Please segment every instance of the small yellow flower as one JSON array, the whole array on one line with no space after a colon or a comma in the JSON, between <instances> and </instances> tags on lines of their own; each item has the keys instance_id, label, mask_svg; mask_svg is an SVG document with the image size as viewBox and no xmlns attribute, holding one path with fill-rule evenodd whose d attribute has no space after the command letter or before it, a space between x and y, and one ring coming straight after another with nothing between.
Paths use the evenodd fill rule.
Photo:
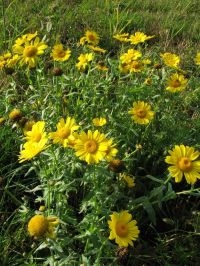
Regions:
<instances>
[{"instance_id":1,"label":"small yellow flower","mask_svg":"<svg viewBox=\"0 0 200 266\"><path fill-rule=\"evenodd\" d=\"M174 93L174 92L178 92L182 91L186 88L188 81L188 79L187 79L181 74L176 73L172 75L168 80L168 81L166 89L167 90Z\"/></svg>"},{"instance_id":2,"label":"small yellow flower","mask_svg":"<svg viewBox=\"0 0 200 266\"><path fill-rule=\"evenodd\" d=\"M22 39L21 43L16 41L14 45L13 46L13 52L18 55L19 55L19 61L20 65L28 64L29 68L32 68L36 66L36 64L38 57L39 56L43 54L45 49L47 48L47 46L44 42L40 41L39 37L35 37L28 38L27 35L24 42Z\"/></svg>"},{"instance_id":3,"label":"small yellow flower","mask_svg":"<svg viewBox=\"0 0 200 266\"><path fill-rule=\"evenodd\" d=\"M112 139L109 139L107 142L107 147L106 151L105 158L108 162L112 161L115 156L116 158L116 154L118 153L118 150L115 148L116 144L114 144Z\"/></svg>"},{"instance_id":4,"label":"small yellow flower","mask_svg":"<svg viewBox=\"0 0 200 266\"><path fill-rule=\"evenodd\" d=\"M38 238L55 238L55 227L59 224L59 220L57 217L53 216L46 217L43 215L37 214L30 219L28 223L28 231L30 235L31 236L37 239Z\"/></svg>"},{"instance_id":5,"label":"small yellow flower","mask_svg":"<svg viewBox=\"0 0 200 266\"><path fill-rule=\"evenodd\" d=\"M113 35L113 38L119 41L124 42L129 42L129 33L120 33L122 34L117 34Z\"/></svg>"},{"instance_id":6,"label":"small yellow flower","mask_svg":"<svg viewBox=\"0 0 200 266\"><path fill-rule=\"evenodd\" d=\"M101 48L98 46L96 46L88 45L88 48L95 52L103 53L103 54L107 51L105 49Z\"/></svg>"},{"instance_id":7,"label":"small yellow flower","mask_svg":"<svg viewBox=\"0 0 200 266\"><path fill-rule=\"evenodd\" d=\"M88 44L93 46L97 46L99 42L100 38L98 34L94 31L89 31L88 29L85 33L85 35L80 39L79 43L82 45Z\"/></svg>"},{"instance_id":8,"label":"small yellow flower","mask_svg":"<svg viewBox=\"0 0 200 266\"><path fill-rule=\"evenodd\" d=\"M47 133L45 131L45 122L43 121L39 121L35 123L34 123L31 128L31 130L26 132L25 137L26 141L33 142L39 142L43 139L47 142L48 138L47 140Z\"/></svg>"},{"instance_id":9,"label":"small yellow flower","mask_svg":"<svg viewBox=\"0 0 200 266\"><path fill-rule=\"evenodd\" d=\"M63 62L68 60L71 55L71 51L70 49L64 50L64 48L62 44L57 44L56 46L55 44L52 50L51 57L54 57L52 58L56 61L61 61Z\"/></svg>"},{"instance_id":10,"label":"small yellow flower","mask_svg":"<svg viewBox=\"0 0 200 266\"><path fill-rule=\"evenodd\" d=\"M19 160L20 164L21 163L27 160L31 160L33 158L48 147L49 146L46 146L48 139L44 138L37 142L30 142L30 141L25 143L20 151Z\"/></svg>"},{"instance_id":11,"label":"small yellow flower","mask_svg":"<svg viewBox=\"0 0 200 266\"><path fill-rule=\"evenodd\" d=\"M136 179L128 175L123 173L124 174L120 174L119 179L126 183L126 185L130 188L134 187L135 185L135 181L134 183L135 180Z\"/></svg>"},{"instance_id":12,"label":"small yellow flower","mask_svg":"<svg viewBox=\"0 0 200 266\"><path fill-rule=\"evenodd\" d=\"M194 61L196 65L200 65L200 53L199 51L196 55L196 58L195 56Z\"/></svg>"},{"instance_id":13,"label":"small yellow flower","mask_svg":"<svg viewBox=\"0 0 200 266\"><path fill-rule=\"evenodd\" d=\"M32 120L28 120L25 124L23 128L23 132L25 136L26 135L28 131L31 131L33 126L36 122Z\"/></svg>"},{"instance_id":14,"label":"small yellow flower","mask_svg":"<svg viewBox=\"0 0 200 266\"><path fill-rule=\"evenodd\" d=\"M135 32L135 34L130 35L130 36L129 40L131 44L136 45L139 43L142 43L146 41L155 37L155 35L151 36L148 36L142 32Z\"/></svg>"},{"instance_id":15,"label":"small yellow flower","mask_svg":"<svg viewBox=\"0 0 200 266\"><path fill-rule=\"evenodd\" d=\"M15 121L19 121L22 117L22 113L20 109L14 108L9 114L9 119Z\"/></svg>"},{"instance_id":16,"label":"small yellow flower","mask_svg":"<svg viewBox=\"0 0 200 266\"><path fill-rule=\"evenodd\" d=\"M53 138L53 143L58 143L62 145L64 146L62 147L70 147L71 145L75 140L74 132L80 127L76 124L76 123L74 118L68 117L67 116L66 121L62 118L60 120L57 125L57 130L54 132L49 133L49 136L52 140Z\"/></svg>"},{"instance_id":17,"label":"small yellow flower","mask_svg":"<svg viewBox=\"0 0 200 266\"><path fill-rule=\"evenodd\" d=\"M142 124L146 124L150 123L150 122L154 117L154 111L151 110L151 106L143 101L133 102L133 108L130 109L128 113L132 115L132 119L133 119L135 123Z\"/></svg>"},{"instance_id":18,"label":"small yellow flower","mask_svg":"<svg viewBox=\"0 0 200 266\"><path fill-rule=\"evenodd\" d=\"M83 132L81 132L76 141L74 148L76 152L76 156L77 156L82 160L86 161L89 164L98 163L105 158L107 149L108 147L108 141L103 133L101 133L97 130L93 132L89 129L87 133Z\"/></svg>"},{"instance_id":19,"label":"small yellow flower","mask_svg":"<svg viewBox=\"0 0 200 266\"><path fill-rule=\"evenodd\" d=\"M173 68L177 68L179 65L180 61L180 57L177 55L173 53L163 53L165 54L161 54L161 58L163 59L165 65Z\"/></svg>"},{"instance_id":20,"label":"small yellow flower","mask_svg":"<svg viewBox=\"0 0 200 266\"><path fill-rule=\"evenodd\" d=\"M140 232L138 228L136 220L132 220L132 215L126 210L127 211L122 211L118 213L114 211L112 215L110 215L111 219L108 223L110 230L111 230L109 238L111 240L115 239L115 241L119 246L126 247L129 245L133 246L133 241L137 240L138 236Z\"/></svg>"},{"instance_id":21,"label":"small yellow flower","mask_svg":"<svg viewBox=\"0 0 200 266\"><path fill-rule=\"evenodd\" d=\"M127 52L122 54L120 57L121 64L127 64L131 63L131 62L136 60L142 56L142 53L140 51L133 49L128 49L128 51Z\"/></svg>"},{"instance_id":22,"label":"small yellow flower","mask_svg":"<svg viewBox=\"0 0 200 266\"><path fill-rule=\"evenodd\" d=\"M92 121L95 126L99 127L104 126L107 122L105 118L101 117L99 118L94 118Z\"/></svg>"},{"instance_id":23,"label":"small yellow flower","mask_svg":"<svg viewBox=\"0 0 200 266\"><path fill-rule=\"evenodd\" d=\"M195 150L193 147L182 145L175 145L175 146L172 151L171 149L169 152L170 155L165 158L165 162L172 165L168 167L171 176L175 178L175 182L181 182L181 181L184 175L188 184L193 184L198 180L196 179L200 179L200 160L195 160L200 157L200 152Z\"/></svg>"},{"instance_id":24,"label":"small yellow flower","mask_svg":"<svg viewBox=\"0 0 200 266\"><path fill-rule=\"evenodd\" d=\"M93 53L87 53L85 54L81 54L78 58L79 61L76 65L76 67L80 70L85 70L88 65L89 62L93 60L94 56Z\"/></svg>"}]
</instances>

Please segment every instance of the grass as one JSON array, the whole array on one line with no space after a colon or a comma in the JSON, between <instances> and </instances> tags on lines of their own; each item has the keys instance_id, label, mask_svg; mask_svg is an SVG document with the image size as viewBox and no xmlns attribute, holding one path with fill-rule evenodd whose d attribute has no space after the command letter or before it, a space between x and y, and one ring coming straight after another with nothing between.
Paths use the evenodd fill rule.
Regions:
<instances>
[{"instance_id":1,"label":"grass","mask_svg":"<svg viewBox=\"0 0 200 266\"><path fill-rule=\"evenodd\" d=\"M39 1L11 1L1 0L1 21L0 44L1 54L11 49L16 39L26 33L38 31L38 35L49 46L33 69L17 64L13 69L3 67L0 71L1 81L0 117L4 117L5 121L0 124L0 194L0 242L2 246L0 253L0 262L4 265L107 265L198 265L199 255L199 180L192 186L184 180L177 184L169 174L165 158L174 146L183 144L199 150L199 96L199 66L194 64L194 58L198 50L199 34L198 1L151 1L99 1ZM118 150L117 157L123 165L116 169L107 159L97 164L89 164L79 158L71 148L65 148L49 141L50 146L31 160L19 163L18 156L25 142L23 130L26 120L45 121L45 133L55 131L60 118L74 117L79 127L78 132L97 129L106 135L108 139L112 138ZM149 35L156 35L143 45L136 46L142 53L145 59L151 59L151 63L138 73L122 73L119 69L119 57L129 49L131 44L121 43L112 38L113 34L121 32L132 33L136 31L142 31ZM107 222L113 212L119 212L127 209L136 221L140 232L138 239L134 243L134 247L120 248L115 242L108 239L110 231ZM60 220L55 239L34 239L27 231L28 221L37 213L47 216L56 215ZM76 45L87 29L94 30L100 35L100 47L107 49L107 54L97 54L85 71L79 71L76 66L78 56L82 53L89 52L88 47ZM166 52L177 53L181 58L179 74L183 73L188 80L187 89L173 94L165 89L168 78L177 70L166 66L160 58L160 54ZM150 104L156 115L148 125L140 125L134 122L128 112L133 106L133 102L143 100ZM73 52L68 62L55 62L50 57L51 48L57 42L61 42ZM92 124L92 118L101 116L107 118L107 124L99 129ZM120 173L134 177L135 186L130 188L121 179ZM10 113L15 107L21 111L20 117L11 118ZM99 71L96 66L99 62L105 63L109 71ZM60 76L54 75L58 68L63 70ZM42 211L38 210L44 205L46 209ZM145 84L147 78L152 82Z\"/></svg>"}]
</instances>

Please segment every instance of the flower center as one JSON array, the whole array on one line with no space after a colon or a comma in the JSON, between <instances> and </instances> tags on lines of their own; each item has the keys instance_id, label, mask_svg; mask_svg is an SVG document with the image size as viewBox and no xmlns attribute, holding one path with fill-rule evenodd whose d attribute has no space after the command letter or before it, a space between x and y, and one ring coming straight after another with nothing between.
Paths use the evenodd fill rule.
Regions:
<instances>
[{"instance_id":1,"label":"flower center","mask_svg":"<svg viewBox=\"0 0 200 266\"><path fill-rule=\"evenodd\" d=\"M41 140L42 136L42 134L40 133L36 133L33 137L33 141L35 142L39 142Z\"/></svg>"},{"instance_id":2,"label":"flower center","mask_svg":"<svg viewBox=\"0 0 200 266\"><path fill-rule=\"evenodd\" d=\"M66 128L63 128L59 130L58 133L59 137L62 139L67 139L68 138L70 134L70 130Z\"/></svg>"},{"instance_id":3,"label":"flower center","mask_svg":"<svg viewBox=\"0 0 200 266\"><path fill-rule=\"evenodd\" d=\"M24 48L23 55L26 57L33 57L37 54L37 50L38 51L36 47L32 46L28 46Z\"/></svg>"},{"instance_id":4,"label":"flower center","mask_svg":"<svg viewBox=\"0 0 200 266\"><path fill-rule=\"evenodd\" d=\"M138 109L136 112L136 114L139 118L143 118L146 117L146 110L142 109Z\"/></svg>"},{"instance_id":5,"label":"flower center","mask_svg":"<svg viewBox=\"0 0 200 266\"><path fill-rule=\"evenodd\" d=\"M94 35L93 34L89 34L88 37L89 40L91 41L95 41L96 39Z\"/></svg>"},{"instance_id":6,"label":"flower center","mask_svg":"<svg viewBox=\"0 0 200 266\"><path fill-rule=\"evenodd\" d=\"M176 88L180 87L181 84L179 80L177 79L173 81L172 82L172 87Z\"/></svg>"},{"instance_id":7,"label":"flower center","mask_svg":"<svg viewBox=\"0 0 200 266\"><path fill-rule=\"evenodd\" d=\"M120 237L126 237L128 234L128 225L123 223L124 222L118 222L116 225L115 231L116 229L116 234Z\"/></svg>"},{"instance_id":8,"label":"flower center","mask_svg":"<svg viewBox=\"0 0 200 266\"><path fill-rule=\"evenodd\" d=\"M91 153L95 153L96 152L98 148L98 143L97 145L96 141L92 140L88 140L85 144L85 148L86 152Z\"/></svg>"},{"instance_id":9,"label":"flower center","mask_svg":"<svg viewBox=\"0 0 200 266\"><path fill-rule=\"evenodd\" d=\"M178 165L179 169L185 172L187 172L191 170L192 166L191 160L190 159L186 157L182 157L178 162Z\"/></svg>"},{"instance_id":10,"label":"flower center","mask_svg":"<svg viewBox=\"0 0 200 266\"><path fill-rule=\"evenodd\" d=\"M65 56L66 54L64 50L61 50L57 52L57 56L60 58L66 57Z\"/></svg>"}]
</instances>

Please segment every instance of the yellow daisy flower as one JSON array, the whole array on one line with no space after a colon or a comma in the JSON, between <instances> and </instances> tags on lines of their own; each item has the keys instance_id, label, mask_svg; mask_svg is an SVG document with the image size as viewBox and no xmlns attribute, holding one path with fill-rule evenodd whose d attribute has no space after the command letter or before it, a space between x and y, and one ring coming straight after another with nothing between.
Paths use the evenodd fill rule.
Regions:
<instances>
[{"instance_id":1,"label":"yellow daisy flower","mask_svg":"<svg viewBox=\"0 0 200 266\"><path fill-rule=\"evenodd\" d=\"M93 132L89 129L87 133L83 132L81 132L77 139L74 147L76 151L76 156L78 156L81 160L85 160L88 164L98 163L105 158L106 153L108 145L105 135L97 130Z\"/></svg>"},{"instance_id":2,"label":"yellow daisy flower","mask_svg":"<svg viewBox=\"0 0 200 266\"><path fill-rule=\"evenodd\" d=\"M150 123L150 122L154 117L154 111L151 110L151 106L143 101L133 102L133 108L130 109L128 113L132 115L132 119L133 119L135 123L142 124L146 124Z\"/></svg>"},{"instance_id":3,"label":"yellow daisy flower","mask_svg":"<svg viewBox=\"0 0 200 266\"><path fill-rule=\"evenodd\" d=\"M68 60L71 55L71 51L70 49L64 50L64 48L62 44L57 44L56 46L55 44L52 50L51 57L54 57L52 58L56 61L61 61L63 62Z\"/></svg>"},{"instance_id":4,"label":"yellow daisy flower","mask_svg":"<svg viewBox=\"0 0 200 266\"><path fill-rule=\"evenodd\" d=\"M28 223L28 231L30 235L36 239L39 238L55 238L56 234L55 233L55 227L59 224L59 220L58 218L54 216L50 216L46 217L43 215L37 214L30 219Z\"/></svg>"},{"instance_id":5,"label":"yellow daisy flower","mask_svg":"<svg viewBox=\"0 0 200 266\"><path fill-rule=\"evenodd\" d=\"M126 64L130 63L135 60L136 60L142 56L142 53L140 51L133 49L128 49L128 51L127 52L122 54L120 57L121 64Z\"/></svg>"},{"instance_id":6,"label":"yellow daisy flower","mask_svg":"<svg viewBox=\"0 0 200 266\"><path fill-rule=\"evenodd\" d=\"M176 146L172 149L174 150L169 150L170 155L165 158L165 162L172 165L168 167L171 176L175 178L175 182L181 182L181 181L184 175L188 184L193 184L198 180L196 179L200 179L200 160L195 160L200 156L200 152L195 150L193 147L191 147L183 145L174 145Z\"/></svg>"},{"instance_id":7,"label":"yellow daisy flower","mask_svg":"<svg viewBox=\"0 0 200 266\"><path fill-rule=\"evenodd\" d=\"M94 118L92 121L95 126L99 127L104 126L107 122L105 118L101 117L99 118Z\"/></svg>"},{"instance_id":8,"label":"yellow daisy flower","mask_svg":"<svg viewBox=\"0 0 200 266\"><path fill-rule=\"evenodd\" d=\"M180 61L180 57L177 55L173 53L163 53L165 54L161 54L161 58L163 59L165 65L173 68L177 68L179 65Z\"/></svg>"},{"instance_id":9,"label":"yellow daisy flower","mask_svg":"<svg viewBox=\"0 0 200 266\"><path fill-rule=\"evenodd\" d=\"M131 44L136 45L139 43L142 43L146 41L155 37L155 35L151 36L148 36L142 32L135 32L134 34L130 35L130 36L129 40Z\"/></svg>"},{"instance_id":10,"label":"yellow daisy flower","mask_svg":"<svg viewBox=\"0 0 200 266\"><path fill-rule=\"evenodd\" d=\"M196 56L194 60L194 61L196 65L200 65L200 53L199 51L196 55Z\"/></svg>"},{"instance_id":11,"label":"yellow daisy flower","mask_svg":"<svg viewBox=\"0 0 200 266\"><path fill-rule=\"evenodd\" d=\"M103 53L103 54L107 51L105 49L98 47L100 46L95 46L90 45L86 46L93 51L96 52Z\"/></svg>"},{"instance_id":12,"label":"yellow daisy flower","mask_svg":"<svg viewBox=\"0 0 200 266\"><path fill-rule=\"evenodd\" d=\"M126 247L129 245L133 246L133 241L137 240L138 236L140 232L138 228L136 220L132 220L132 215L126 210L127 211L122 211L118 213L114 211L112 215L110 215L111 219L108 223L109 227L111 231L109 237L110 241L111 240L115 239L115 242L120 246Z\"/></svg>"},{"instance_id":13,"label":"yellow daisy flower","mask_svg":"<svg viewBox=\"0 0 200 266\"><path fill-rule=\"evenodd\" d=\"M107 142L107 147L106 151L105 158L108 162L112 161L118 152L118 150L114 147L117 145L113 144L113 140L112 139L108 139Z\"/></svg>"},{"instance_id":14,"label":"yellow daisy flower","mask_svg":"<svg viewBox=\"0 0 200 266\"><path fill-rule=\"evenodd\" d=\"M166 90L170 91L171 92L178 92L182 91L186 88L188 81L188 79L187 79L181 74L176 73L172 75L168 80Z\"/></svg>"},{"instance_id":15,"label":"yellow daisy flower","mask_svg":"<svg viewBox=\"0 0 200 266\"><path fill-rule=\"evenodd\" d=\"M62 118L60 120L57 125L57 130L54 132L49 133L49 137L52 139L53 139L53 143L58 143L64 146L65 147L69 147L75 140L74 134L73 134L79 127L76 123L74 118L68 117L67 116L66 121Z\"/></svg>"},{"instance_id":16,"label":"yellow daisy flower","mask_svg":"<svg viewBox=\"0 0 200 266\"><path fill-rule=\"evenodd\" d=\"M122 34L117 34L113 35L113 38L119 41L124 42L129 42L129 33L120 33Z\"/></svg>"},{"instance_id":17,"label":"yellow daisy flower","mask_svg":"<svg viewBox=\"0 0 200 266\"><path fill-rule=\"evenodd\" d=\"M26 122L23 128L23 132L25 136L27 132L30 131L31 131L33 126L36 122L32 120L30 120Z\"/></svg>"},{"instance_id":18,"label":"yellow daisy flower","mask_svg":"<svg viewBox=\"0 0 200 266\"><path fill-rule=\"evenodd\" d=\"M120 174L119 176L119 179L123 181L125 184L126 182L126 185L130 188L131 188L135 186L135 181L134 183L135 180L136 179L128 175L123 173L124 174Z\"/></svg>"},{"instance_id":19,"label":"yellow daisy flower","mask_svg":"<svg viewBox=\"0 0 200 266\"><path fill-rule=\"evenodd\" d=\"M76 67L80 70L85 70L89 62L93 60L94 56L93 53L88 53L84 54L81 54L78 58L79 61L76 65Z\"/></svg>"},{"instance_id":20,"label":"yellow daisy flower","mask_svg":"<svg viewBox=\"0 0 200 266\"><path fill-rule=\"evenodd\" d=\"M40 153L41 151L45 150L48 146L46 145L48 140L49 139L44 138L37 142L32 142L30 141L25 143L22 148L24 148L20 151L19 160L20 163L26 161L26 160L30 160Z\"/></svg>"},{"instance_id":21,"label":"yellow daisy flower","mask_svg":"<svg viewBox=\"0 0 200 266\"><path fill-rule=\"evenodd\" d=\"M29 67L31 68L35 67L38 57L38 56L43 54L45 49L47 48L47 46L44 42L40 42L40 41L39 37L37 37L33 40L32 38L30 41L26 41L21 45L15 44L13 47L13 51L14 53L19 55L20 56L20 60L19 61L21 65L28 64Z\"/></svg>"},{"instance_id":22,"label":"yellow daisy flower","mask_svg":"<svg viewBox=\"0 0 200 266\"><path fill-rule=\"evenodd\" d=\"M31 130L26 132L25 137L26 141L31 142L40 142L42 140L47 140L45 141L49 140L47 138L47 133L45 131L45 122L43 121L39 121L35 123L34 123L31 128Z\"/></svg>"},{"instance_id":23,"label":"yellow daisy flower","mask_svg":"<svg viewBox=\"0 0 200 266\"><path fill-rule=\"evenodd\" d=\"M94 31L91 31L87 30L85 34L87 44L90 44L96 46L98 45L100 38L98 34Z\"/></svg>"}]
</instances>

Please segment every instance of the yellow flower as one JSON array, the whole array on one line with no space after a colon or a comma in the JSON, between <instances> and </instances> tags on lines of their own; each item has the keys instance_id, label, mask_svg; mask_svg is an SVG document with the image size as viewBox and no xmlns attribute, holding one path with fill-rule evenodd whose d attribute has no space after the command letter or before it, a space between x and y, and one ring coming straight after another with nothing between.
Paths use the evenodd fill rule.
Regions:
<instances>
[{"instance_id":1,"label":"yellow flower","mask_svg":"<svg viewBox=\"0 0 200 266\"><path fill-rule=\"evenodd\" d=\"M145 42L145 41L155 37L155 35L151 36L148 36L142 32L135 32L135 34L130 35L129 42L130 40L131 44L136 45L136 44Z\"/></svg>"},{"instance_id":2,"label":"yellow flower","mask_svg":"<svg viewBox=\"0 0 200 266\"><path fill-rule=\"evenodd\" d=\"M104 126L107 122L105 118L101 117L99 118L94 118L92 121L95 126L99 127Z\"/></svg>"},{"instance_id":3,"label":"yellow flower","mask_svg":"<svg viewBox=\"0 0 200 266\"><path fill-rule=\"evenodd\" d=\"M119 179L120 177L120 180L124 181L129 188L131 188L135 186L135 181L134 183L135 180L136 179L128 175L123 173L124 174L120 174Z\"/></svg>"},{"instance_id":4,"label":"yellow flower","mask_svg":"<svg viewBox=\"0 0 200 266\"><path fill-rule=\"evenodd\" d=\"M15 66L19 60L19 55L15 54L17 55L13 55L11 58L7 59L5 66L9 68L11 68Z\"/></svg>"},{"instance_id":5,"label":"yellow flower","mask_svg":"<svg viewBox=\"0 0 200 266\"><path fill-rule=\"evenodd\" d=\"M48 139L44 138L37 142L27 142L23 145L23 149L20 151L19 160L20 163L26 161L26 160L30 160L37 155L42 151L46 149L47 148L46 144L47 144Z\"/></svg>"},{"instance_id":6,"label":"yellow flower","mask_svg":"<svg viewBox=\"0 0 200 266\"><path fill-rule=\"evenodd\" d=\"M37 36L37 30L36 32L32 34L32 33L25 34L15 40L14 48L16 46L20 46L27 42L27 41L31 41L33 39Z\"/></svg>"},{"instance_id":7,"label":"yellow flower","mask_svg":"<svg viewBox=\"0 0 200 266\"><path fill-rule=\"evenodd\" d=\"M30 120L26 122L23 128L23 132L25 136L27 132L30 131L31 131L33 126L36 122L32 120Z\"/></svg>"},{"instance_id":8,"label":"yellow flower","mask_svg":"<svg viewBox=\"0 0 200 266\"><path fill-rule=\"evenodd\" d=\"M106 151L105 158L108 162L112 161L114 157L115 157L118 152L118 150L114 147L117 145L113 144L113 140L112 139L108 139L107 142L107 147Z\"/></svg>"},{"instance_id":9,"label":"yellow flower","mask_svg":"<svg viewBox=\"0 0 200 266\"><path fill-rule=\"evenodd\" d=\"M74 134L73 134L79 127L76 123L74 118L68 117L66 119L66 123L65 120L62 118L61 118L57 125L57 130L54 132L49 133L50 138L53 139L53 143L57 143L61 144L65 147L69 147L75 140Z\"/></svg>"},{"instance_id":10,"label":"yellow flower","mask_svg":"<svg viewBox=\"0 0 200 266\"><path fill-rule=\"evenodd\" d=\"M111 219L108 223L109 227L111 231L109 237L110 241L111 240L115 239L115 242L120 246L126 247L129 245L133 246L133 241L137 240L138 236L140 232L138 228L136 220L132 220L132 215L126 211L122 211L118 213L114 211L112 215L110 215Z\"/></svg>"},{"instance_id":11,"label":"yellow flower","mask_svg":"<svg viewBox=\"0 0 200 266\"><path fill-rule=\"evenodd\" d=\"M53 216L46 217L43 215L41 215L37 214L30 219L28 223L28 231L30 235L31 236L37 239L38 238L55 238L55 227L59 224L59 220L57 217Z\"/></svg>"},{"instance_id":12,"label":"yellow flower","mask_svg":"<svg viewBox=\"0 0 200 266\"><path fill-rule=\"evenodd\" d=\"M188 81L188 79L187 79L181 74L176 73L174 74L168 79L168 83L166 89L167 90L171 92L178 92L182 91L186 88Z\"/></svg>"},{"instance_id":13,"label":"yellow flower","mask_svg":"<svg viewBox=\"0 0 200 266\"><path fill-rule=\"evenodd\" d=\"M135 60L136 60L142 56L142 53L140 51L133 49L128 49L127 53L124 53L120 56L120 60L122 64L126 64L130 63Z\"/></svg>"},{"instance_id":14,"label":"yellow flower","mask_svg":"<svg viewBox=\"0 0 200 266\"><path fill-rule=\"evenodd\" d=\"M45 49L47 48L47 46L44 42L40 42L40 41L39 37L34 38L36 39L27 40L20 45L16 43L13 46L13 51L14 53L19 55L20 59L19 61L21 65L28 64L29 67L31 68L35 67L38 56L43 54Z\"/></svg>"},{"instance_id":15,"label":"yellow flower","mask_svg":"<svg viewBox=\"0 0 200 266\"><path fill-rule=\"evenodd\" d=\"M163 59L165 65L166 65L173 68L177 68L180 62L180 57L177 55L173 53L163 53L165 54L161 54L161 58Z\"/></svg>"},{"instance_id":16,"label":"yellow flower","mask_svg":"<svg viewBox=\"0 0 200 266\"><path fill-rule=\"evenodd\" d=\"M98 46L96 46L88 45L88 48L95 52L103 53L103 54L107 51L105 49L101 48Z\"/></svg>"},{"instance_id":17,"label":"yellow flower","mask_svg":"<svg viewBox=\"0 0 200 266\"><path fill-rule=\"evenodd\" d=\"M93 60L94 56L93 53L88 53L84 54L81 54L78 58L79 61L76 65L76 67L80 70L85 70L89 62Z\"/></svg>"},{"instance_id":18,"label":"yellow flower","mask_svg":"<svg viewBox=\"0 0 200 266\"><path fill-rule=\"evenodd\" d=\"M96 46L98 45L100 37L99 36L95 31L91 31L87 30L85 34L87 44L90 44Z\"/></svg>"},{"instance_id":19,"label":"yellow flower","mask_svg":"<svg viewBox=\"0 0 200 266\"><path fill-rule=\"evenodd\" d=\"M143 124L148 124L152 120L154 116L154 112L151 110L151 106L143 101L133 102L133 108L129 110L129 112L128 113L132 115L132 119L136 122L134 123Z\"/></svg>"},{"instance_id":20,"label":"yellow flower","mask_svg":"<svg viewBox=\"0 0 200 266\"><path fill-rule=\"evenodd\" d=\"M87 133L83 132L81 132L77 139L74 147L76 151L76 156L77 156L82 160L84 160L89 164L97 163L105 158L106 153L108 145L105 135L97 130L93 132L89 129Z\"/></svg>"},{"instance_id":21,"label":"yellow flower","mask_svg":"<svg viewBox=\"0 0 200 266\"><path fill-rule=\"evenodd\" d=\"M196 56L194 60L194 61L196 65L200 65L200 53L199 51L196 55Z\"/></svg>"},{"instance_id":22,"label":"yellow flower","mask_svg":"<svg viewBox=\"0 0 200 266\"><path fill-rule=\"evenodd\" d=\"M200 160L195 160L199 157L200 153L199 151L194 151L196 150L192 147L187 146L183 145L174 145L176 146L172 149L174 150L169 150L170 155L165 158L165 162L172 165L168 167L171 176L175 178L175 182L181 182L181 181L184 175L186 179L186 180L188 184L194 184L197 180L197 178L200 179Z\"/></svg>"},{"instance_id":23,"label":"yellow flower","mask_svg":"<svg viewBox=\"0 0 200 266\"><path fill-rule=\"evenodd\" d=\"M14 108L9 114L9 119L15 121L19 121L22 117L22 113L20 109Z\"/></svg>"},{"instance_id":24,"label":"yellow flower","mask_svg":"<svg viewBox=\"0 0 200 266\"><path fill-rule=\"evenodd\" d=\"M128 42L129 40L129 33L124 33L120 34L116 34L112 37L115 39L122 42Z\"/></svg>"},{"instance_id":25,"label":"yellow flower","mask_svg":"<svg viewBox=\"0 0 200 266\"><path fill-rule=\"evenodd\" d=\"M60 61L64 62L64 61L68 60L71 54L71 50L70 49L64 50L64 48L62 44L56 44L58 45L54 45L54 47L53 47L51 55L55 61Z\"/></svg>"},{"instance_id":26,"label":"yellow flower","mask_svg":"<svg viewBox=\"0 0 200 266\"><path fill-rule=\"evenodd\" d=\"M39 121L35 123L32 126L31 130L26 132L26 133L25 137L26 141L31 142L40 142L42 140L46 140L47 143L47 133L45 131L45 122L43 121Z\"/></svg>"}]
</instances>

